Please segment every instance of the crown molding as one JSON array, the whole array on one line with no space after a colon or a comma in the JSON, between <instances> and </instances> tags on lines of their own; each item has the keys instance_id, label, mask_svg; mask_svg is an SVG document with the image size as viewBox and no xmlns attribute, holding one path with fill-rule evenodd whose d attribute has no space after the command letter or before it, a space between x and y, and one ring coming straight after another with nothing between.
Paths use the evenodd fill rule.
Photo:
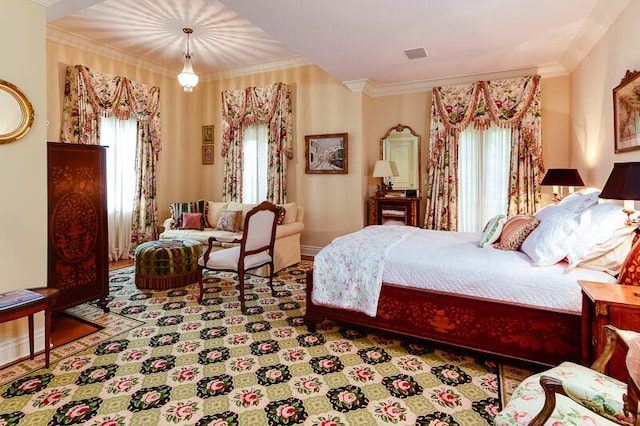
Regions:
<instances>
[{"instance_id":1,"label":"crown molding","mask_svg":"<svg viewBox=\"0 0 640 426\"><path fill-rule=\"evenodd\" d=\"M170 69L158 63L142 59L119 50L106 46L97 44L89 39L61 29L53 25L49 24L47 27L47 39L88 51L132 65L140 66L150 71L163 75L171 77L176 77L178 70ZM230 78L309 65L312 64L305 58L299 55L295 55L284 59L258 64L226 70L220 70L202 74L200 78L200 82L214 81L222 79Z\"/></svg>"},{"instance_id":2,"label":"crown molding","mask_svg":"<svg viewBox=\"0 0 640 426\"><path fill-rule=\"evenodd\" d=\"M421 80L415 81L377 85L369 80L365 79L346 81L343 82L353 93L363 93L371 97L379 97L419 93L431 91L434 87L456 85L470 83L480 80L492 80L521 77L526 75L537 74L544 78L556 77L569 75L565 68L559 64L545 66L520 68L493 72L489 73L465 75L436 79Z\"/></svg>"},{"instance_id":3,"label":"crown molding","mask_svg":"<svg viewBox=\"0 0 640 426\"><path fill-rule=\"evenodd\" d=\"M59 2L61 0L31 0L34 2L38 4L42 5L46 7L49 7Z\"/></svg>"}]
</instances>

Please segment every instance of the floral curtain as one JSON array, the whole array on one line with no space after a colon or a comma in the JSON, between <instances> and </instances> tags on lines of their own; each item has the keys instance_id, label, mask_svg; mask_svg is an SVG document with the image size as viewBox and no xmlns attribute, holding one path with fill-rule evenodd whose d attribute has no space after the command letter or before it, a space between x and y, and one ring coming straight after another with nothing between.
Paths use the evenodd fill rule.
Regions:
<instances>
[{"instance_id":1,"label":"floral curtain","mask_svg":"<svg viewBox=\"0 0 640 426\"><path fill-rule=\"evenodd\" d=\"M511 129L510 191L508 211L510 216L517 213L534 213L540 200L540 177L544 170L542 160L540 79L538 75L515 79L488 81L480 81L470 85L443 87L435 87L432 92L433 97L430 138L430 156L428 168L426 228L457 231L457 177L458 143L460 132L472 125L478 129L486 129L493 124Z\"/></svg>"},{"instance_id":2,"label":"floral curtain","mask_svg":"<svg viewBox=\"0 0 640 426\"><path fill-rule=\"evenodd\" d=\"M61 134L61 141L65 143L99 144L100 124L101 118L114 116L120 119L126 120L132 117L137 120L137 154L136 163L137 185L134 207L132 230L133 249L141 242L156 239L157 217L156 192L156 173L155 169L161 145L160 118L160 89L135 82L123 77L94 72L82 65L67 67Z\"/></svg>"},{"instance_id":3,"label":"floral curtain","mask_svg":"<svg viewBox=\"0 0 640 426\"><path fill-rule=\"evenodd\" d=\"M289 86L283 83L277 83L270 86L260 88L252 87L242 90L222 91L222 117L223 115L221 154L225 161L223 185L223 201L242 201L242 140L244 127L256 124L264 124L268 126L268 150L269 156L267 190L267 200L276 203L286 203L286 160L293 158L292 111L291 90Z\"/></svg>"}]
</instances>

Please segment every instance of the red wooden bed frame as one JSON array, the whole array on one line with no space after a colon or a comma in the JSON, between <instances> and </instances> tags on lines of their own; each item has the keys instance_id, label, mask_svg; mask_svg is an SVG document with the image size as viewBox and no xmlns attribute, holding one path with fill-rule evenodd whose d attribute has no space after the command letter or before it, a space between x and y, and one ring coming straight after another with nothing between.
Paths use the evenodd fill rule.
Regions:
<instances>
[{"instance_id":1,"label":"red wooden bed frame","mask_svg":"<svg viewBox=\"0 0 640 426\"><path fill-rule=\"evenodd\" d=\"M376 317L370 317L362 313L343 309L315 305L311 297L313 286L313 269L307 272L306 309L304 320L310 332L315 332L317 324L328 318L342 322L447 344L495 355L546 365L556 365L563 361L581 362L581 314L544 308L429 290L411 288L383 282Z\"/></svg>"}]
</instances>

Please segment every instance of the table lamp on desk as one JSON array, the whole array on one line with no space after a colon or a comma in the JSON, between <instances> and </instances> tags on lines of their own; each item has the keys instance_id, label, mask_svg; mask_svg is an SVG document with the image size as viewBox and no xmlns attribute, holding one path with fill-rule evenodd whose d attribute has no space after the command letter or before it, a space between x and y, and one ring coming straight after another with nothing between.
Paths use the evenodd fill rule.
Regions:
<instances>
[{"instance_id":1,"label":"table lamp on desk","mask_svg":"<svg viewBox=\"0 0 640 426\"><path fill-rule=\"evenodd\" d=\"M378 186L376 196L381 197L385 196L386 192L393 189L391 178L398 175L398 171L396 163L393 161L381 160L377 160L375 164L373 173L373 177L378 177L382 178L382 182ZM389 178L388 183L385 183L385 179Z\"/></svg>"}]
</instances>

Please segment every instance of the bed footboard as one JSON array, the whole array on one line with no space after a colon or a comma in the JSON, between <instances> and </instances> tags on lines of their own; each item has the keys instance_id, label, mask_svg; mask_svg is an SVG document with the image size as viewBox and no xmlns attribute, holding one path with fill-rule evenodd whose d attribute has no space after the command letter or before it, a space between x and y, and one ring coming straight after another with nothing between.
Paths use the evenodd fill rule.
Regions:
<instances>
[{"instance_id":1,"label":"bed footboard","mask_svg":"<svg viewBox=\"0 0 640 426\"><path fill-rule=\"evenodd\" d=\"M581 326L579 313L559 312L547 309L455 294L418 289L383 283L376 318L361 313L313 304L311 296L313 287L313 269L307 272L307 294L305 322L311 332L315 331L316 325L326 318L361 326L397 333L408 336L430 340L491 354L548 365L556 365L563 361L580 362L580 334Z\"/></svg>"}]
</instances>

